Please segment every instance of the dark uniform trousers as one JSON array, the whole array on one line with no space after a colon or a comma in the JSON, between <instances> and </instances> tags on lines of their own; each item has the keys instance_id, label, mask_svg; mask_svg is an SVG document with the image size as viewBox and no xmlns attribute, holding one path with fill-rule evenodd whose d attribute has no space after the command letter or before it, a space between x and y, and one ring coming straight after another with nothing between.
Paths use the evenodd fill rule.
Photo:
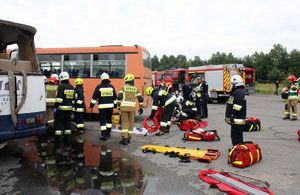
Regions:
<instances>
[{"instance_id":1,"label":"dark uniform trousers","mask_svg":"<svg viewBox=\"0 0 300 195\"><path fill-rule=\"evenodd\" d=\"M173 102L169 104L170 105L165 106L161 117L160 127L160 131L165 132L169 132L171 123L171 118L175 108L177 105L176 101Z\"/></svg>"},{"instance_id":2,"label":"dark uniform trousers","mask_svg":"<svg viewBox=\"0 0 300 195\"><path fill-rule=\"evenodd\" d=\"M243 130L245 127L245 125L243 125L231 124L231 133L232 145L234 146L242 142L243 142Z\"/></svg>"},{"instance_id":3,"label":"dark uniform trousers","mask_svg":"<svg viewBox=\"0 0 300 195\"><path fill-rule=\"evenodd\" d=\"M76 124L77 129L84 129L84 112L75 112L77 111L73 112L74 114L74 120Z\"/></svg>"},{"instance_id":4,"label":"dark uniform trousers","mask_svg":"<svg viewBox=\"0 0 300 195\"><path fill-rule=\"evenodd\" d=\"M63 134L64 130L69 130L70 132L71 128L71 115L72 111L70 110L71 111L60 110L58 108L55 114L55 118L54 127L55 130L60 130Z\"/></svg>"},{"instance_id":5,"label":"dark uniform trousers","mask_svg":"<svg viewBox=\"0 0 300 195\"><path fill-rule=\"evenodd\" d=\"M103 134L103 135L107 133L105 132L109 133L111 132L112 124L112 118L113 108L100 108L99 110L100 122L100 126L101 134ZM104 131L104 134L103 133Z\"/></svg>"},{"instance_id":6,"label":"dark uniform trousers","mask_svg":"<svg viewBox=\"0 0 300 195\"><path fill-rule=\"evenodd\" d=\"M209 94L205 93L202 95L202 101L200 101L201 111L201 118L207 118L208 116L208 106L207 108L208 100L208 95Z\"/></svg>"}]
</instances>

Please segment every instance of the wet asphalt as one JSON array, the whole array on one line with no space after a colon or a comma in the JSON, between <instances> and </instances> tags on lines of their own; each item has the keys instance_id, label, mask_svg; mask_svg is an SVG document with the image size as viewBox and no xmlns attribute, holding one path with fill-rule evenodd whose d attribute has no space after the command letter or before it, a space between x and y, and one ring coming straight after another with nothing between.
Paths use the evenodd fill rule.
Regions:
<instances>
[{"instance_id":1,"label":"wet asphalt","mask_svg":"<svg viewBox=\"0 0 300 195\"><path fill-rule=\"evenodd\" d=\"M300 160L299 143L296 132L300 127L300 121L282 120L284 102L278 96L256 95L247 96L248 106L248 116L254 116L260 118L262 122L262 128L261 132L244 133L244 139L254 141L262 147L263 161L244 169L235 168L227 164L227 150L231 147L230 128L224 121L225 104L209 103L208 129L217 129L222 141L208 142L182 142L183 132L174 124L170 133L159 137L152 135L145 136L141 135L133 135L130 146L119 145L121 135L114 132L108 141L99 141L99 122L86 122L86 134L73 136L59 144L50 139L33 137L10 141L7 146L0 151L0 194L27 194L31 195L40 194L48 195L55 194L190 194L225 194L216 189L213 189L199 179L198 174L200 170L209 168L219 170L228 171L266 181L271 185L270 189L276 194L299 194L300 190L299 184L300 178L299 173L300 169L298 165ZM209 164L193 161L189 163L181 163L178 158L171 158L162 154L143 153L139 147L145 144L168 145L202 149L213 148L219 149L221 156L216 160ZM141 123L144 117L150 113L148 109L143 115L136 117L136 126L141 128Z\"/></svg>"}]
</instances>

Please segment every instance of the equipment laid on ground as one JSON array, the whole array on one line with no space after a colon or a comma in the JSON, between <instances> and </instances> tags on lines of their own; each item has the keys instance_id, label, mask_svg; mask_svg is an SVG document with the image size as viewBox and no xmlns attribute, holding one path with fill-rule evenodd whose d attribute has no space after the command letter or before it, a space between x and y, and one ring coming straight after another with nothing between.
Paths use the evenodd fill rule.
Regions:
<instances>
[{"instance_id":1,"label":"equipment laid on ground","mask_svg":"<svg viewBox=\"0 0 300 195\"><path fill-rule=\"evenodd\" d=\"M190 162L190 159L197 160L200 162L211 163L212 160L216 160L220 155L220 154L219 150L215 149L200 150L199 148L197 149L193 149L182 147L158 146L160 145L143 145L141 148L144 153L148 153L150 152L154 153L158 152L159 153L163 153L171 157L177 157L181 159L180 162Z\"/></svg>"},{"instance_id":2,"label":"equipment laid on ground","mask_svg":"<svg viewBox=\"0 0 300 195\"><path fill-rule=\"evenodd\" d=\"M184 133L184 137L181 139L184 141L212 141L217 140L219 141L220 139L218 135L217 130L210 130L196 129L194 130L189 130Z\"/></svg>"},{"instance_id":3,"label":"equipment laid on ground","mask_svg":"<svg viewBox=\"0 0 300 195\"><path fill-rule=\"evenodd\" d=\"M180 130L185 131L190 130L194 130L199 128L203 128L207 126L208 126L208 122L206 121L201 121L194 119L186 119L188 120L181 121L179 125Z\"/></svg>"},{"instance_id":4,"label":"equipment laid on ground","mask_svg":"<svg viewBox=\"0 0 300 195\"><path fill-rule=\"evenodd\" d=\"M148 130L148 131L145 135L145 136L149 134L154 133L159 130L160 126L160 122L161 116L163 112L163 108L162 107L158 107L157 111L156 111L154 116L153 119L152 118L154 124L150 126L147 122L149 121L149 116L144 119L143 124L144 128Z\"/></svg>"},{"instance_id":5,"label":"equipment laid on ground","mask_svg":"<svg viewBox=\"0 0 300 195\"><path fill-rule=\"evenodd\" d=\"M248 117L247 116L245 125L244 129L244 133L245 132L260 131L261 129L261 123L260 119L253 117Z\"/></svg>"},{"instance_id":6,"label":"equipment laid on ground","mask_svg":"<svg viewBox=\"0 0 300 195\"><path fill-rule=\"evenodd\" d=\"M262 159L262 155L260 147L256 144L250 141L249 142L245 142L238 144L232 148L229 152L228 157L228 163L235 167L242 168L244 168L252 165L258 162Z\"/></svg>"},{"instance_id":7,"label":"equipment laid on ground","mask_svg":"<svg viewBox=\"0 0 300 195\"><path fill-rule=\"evenodd\" d=\"M300 128L297 132L298 136L298 140L300 141Z\"/></svg>"},{"instance_id":8,"label":"equipment laid on ground","mask_svg":"<svg viewBox=\"0 0 300 195\"><path fill-rule=\"evenodd\" d=\"M274 195L274 193L267 188L271 186L265 181L263 181L244 176L226 172L220 172L213 170L210 169L206 170L201 170L199 173L199 178L205 182L211 184L211 188L216 187L221 191L232 195ZM244 181L237 177L232 176L232 175L236 175L240 177L246 178L253 181L261 183L265 187L261 187Z\"/></svg>"}]
</instances>

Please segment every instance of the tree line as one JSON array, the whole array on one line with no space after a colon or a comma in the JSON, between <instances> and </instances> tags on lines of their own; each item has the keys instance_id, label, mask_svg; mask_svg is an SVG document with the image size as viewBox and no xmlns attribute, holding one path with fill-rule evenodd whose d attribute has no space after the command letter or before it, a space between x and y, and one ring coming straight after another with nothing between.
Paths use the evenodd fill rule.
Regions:
<instances>
[{"instance_id":1,"label":"tree line","mask_svg":"<svg viewBox=\"0 0 300 195\"><path fill-rule=\"evenodd\" d=\"M173 68L186 68L194 66L202 66L206 64L230 64L234 63L243 64L247 67L255 68L256 72L256 81L273 81L277 80L281 81L285 79L288 75L293 74L298 78L300 75L300 52L296 48L288 53L287 49L280 44L274 44L272 49L268 53L258 52L256 51L254 54L245 56L241 58L235 56L231 53L217 52L212 55L209 60L204 60L197 56L192 59L188 59L185 55L180 54L176 56L172 55L168 56L164 54L160 59L155 55L153 56L152 61L152 69L159 71L165 70Z\"/></svg>"}]
</instances>

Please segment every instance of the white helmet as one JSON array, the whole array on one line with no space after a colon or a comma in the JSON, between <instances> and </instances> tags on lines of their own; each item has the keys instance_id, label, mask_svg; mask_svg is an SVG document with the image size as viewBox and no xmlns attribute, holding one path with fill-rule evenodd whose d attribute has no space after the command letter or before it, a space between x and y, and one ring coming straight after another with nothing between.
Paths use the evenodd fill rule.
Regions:
<instances>
[{"instance_id":1,"label":"white helmet","mask_svg":"<svg viewBox=\"0 0 300 195\"><path fill-rule=\"evenodd\" d=\"M181 104L183 102L184 98L182 96L178 96L176 99L177 103Z\"/></svg>"},{"instance_id":2,"label":"white helmet","mask_svg":"<svg viewBox=\"0 0 300 195\"><path fill-rule=\"evenodd\" d=\"M244 82L241 76L239 75L233 75L230 80L230 81L233 85L237 87L238 86L244 86Z\"/></svg>"},{"instance_id":3,"label":"white helmet","mask_svg":"<svg viewBox=\"0 0 300 195\"><path fill-rule=\"evenodd\" d=\"M103 72L100 77L101 79L102 80L109 79L109 75L107 73Z\"/></svg>"},{"instance_id":4,"label":"white helmet","mask_svg":"<svg viewBox=\"0 0 300 195\"><path fill-rule=\"evenodd\" d=\"M69 73L67 72L61 72L59 75L59 80L61 81L65 80L69 80Z\"/></svg>"},{"instance_id":5,"label":"white helmet","mask_svg":"<svg viewBox=\"0 0 300 195\"><path fill-rule=\"evenodd\" d=\"M48 80L46 76L43 76L44 83L47 83Z\"/></svg>"},{"instance_id":6,"label":"white helmet","mask_svg":"<svg viewBox=\"0 0 300 195\"><path fill-rule=\"evenodd\" d=\"M56 74L51 74L50 78L51 77L56 78L58 80L59 80L59 76Z\"/></svg>"}]
</instances>

